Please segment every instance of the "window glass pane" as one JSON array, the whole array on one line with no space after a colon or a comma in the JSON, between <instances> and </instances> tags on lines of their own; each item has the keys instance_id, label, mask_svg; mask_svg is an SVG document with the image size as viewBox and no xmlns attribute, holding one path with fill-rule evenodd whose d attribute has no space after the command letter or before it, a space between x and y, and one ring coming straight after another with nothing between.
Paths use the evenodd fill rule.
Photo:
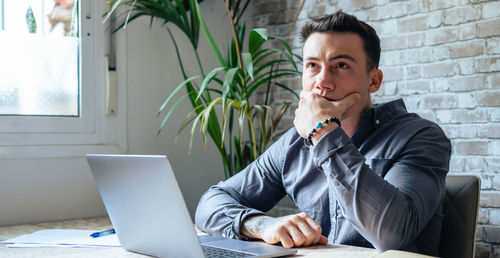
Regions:
<instances>
[{"instance_id":1,"label":"window glass pane","mask_svg":"<svg viewBox=\"0 0 500 258\"><path fill-rule=\"evenodd\" d=\"M63 116L79 116L79 40L74 25L72 30L72 24L78 24L78 18L74 9L77 4L72 0L0 0L0 9L3 5L4 21L4 30L0 31L0 115L40 115ZM74 16L77 22L72 22Z\"/></svg>"},{"instance_id":2,"label":"window glass pane","mask_svg":"<svg viewBox=\"0 0 500 258\"><path fill-rule=\"evenodd\" d=\"M4 29L4 1L0 1L0 31L3 31Z\"/></svg>"}]
</instances>

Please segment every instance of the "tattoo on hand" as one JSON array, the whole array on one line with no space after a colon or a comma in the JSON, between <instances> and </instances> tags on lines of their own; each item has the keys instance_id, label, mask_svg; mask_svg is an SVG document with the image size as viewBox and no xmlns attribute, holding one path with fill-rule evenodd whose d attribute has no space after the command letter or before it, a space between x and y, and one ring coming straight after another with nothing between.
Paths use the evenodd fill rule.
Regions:
<instances>
[{"instance_id":1,"label":"tattoo on hand","mask_svg":"<svg viewBox=\"0 0 500 258\"><path fill-rule=\"evenodd\" d=\"M274 218L267 216L256 216L248 218L244 221L242 229L242 233L249 237L262 239L262 234L266 228L267 228L280 219L278 218Z\"/></svg>"}]
</instances>

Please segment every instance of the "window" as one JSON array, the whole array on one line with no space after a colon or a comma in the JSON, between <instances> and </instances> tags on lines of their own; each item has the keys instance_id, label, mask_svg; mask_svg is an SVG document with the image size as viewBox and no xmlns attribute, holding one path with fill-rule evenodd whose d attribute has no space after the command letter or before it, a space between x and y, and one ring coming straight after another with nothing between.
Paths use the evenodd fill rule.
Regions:
<instances>
[{"instance_id":1,"label":"window","mask_svg":"<svg viewBox=\"0 0 500 258\"><path fill-rule=\"evenodd\" d=\"M77 26L79 37L72 36L71 25L69 31L63 22L53 25L48 18L57 2L70 2L55 0L0 0L0 46L0 158L53 157L80 157L86 153L95 152L117 153L126 151L126 115L123 111L111 116L105 116L105 98L106 92L105 61L108 31L102 21L102 15L105 11L105 1L74 0L73 6L76 10L71 12L71 18L77 10L79 19L70 23L73 27ZM28 23L26 17L30 5L36 25L36 33L28 33ZM17 6L22 17L16 22L20 25L14 25L15 6ZM125 96L121 90L119 98L124 100ZM14 66L17 70L12 72ZM11 70L6 72L6 67Z\"/></svg>"},{"instance_id":2,"label":"window","mask_svg":"<svg viewBox=\"0 0 500 258\"><path fill-rule=\"evenodd\" d=\"M30 115L79 116L79 39L78 35L79 15L74 0L1 0L0 6L2 15L0 37L0 90L0 115Z\"/></svg>"}]
</instances>

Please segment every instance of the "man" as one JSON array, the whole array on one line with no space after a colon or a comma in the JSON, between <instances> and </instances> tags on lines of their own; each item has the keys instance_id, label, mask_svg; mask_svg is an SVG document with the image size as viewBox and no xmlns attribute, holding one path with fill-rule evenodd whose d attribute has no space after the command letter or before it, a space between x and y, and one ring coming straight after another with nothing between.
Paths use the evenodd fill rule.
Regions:
<instances>
[{"instance_id":1,"label":"man","mask_svg":"<svg viewBox=\"0 0 500 258\"><path fill-rule=\"evenodd\" d=\"M294 126L254 162L235 176L209 189L201 199L196 214L196 225L206 232L232 238L247 239L260 239L272 244L280 242L284 247L294 247L333 243L372 247L379 250L398 249L437 256L442 220L442 203L451 150L450 142L438 125L407 112L402 99L380 105L373 105L369 95L379 90L384 75L378 68L380 53L380 41L373 28L351 16L340 11L334 14L310 20L302 27L301 36L303 43L303 63L302 90L298 107L295 112ZM294 201L301 213L277 218L264 215L286 194Z\"/></svg>"}]
</instances>

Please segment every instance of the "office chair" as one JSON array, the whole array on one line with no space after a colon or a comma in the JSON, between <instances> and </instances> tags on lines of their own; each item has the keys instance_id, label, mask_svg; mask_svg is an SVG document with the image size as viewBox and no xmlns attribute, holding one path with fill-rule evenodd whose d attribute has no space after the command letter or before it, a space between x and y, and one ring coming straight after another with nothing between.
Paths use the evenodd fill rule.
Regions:
<instances>
[{"instance_id":1,"label":"office chair","mask_svg":"<svg viewBox=\"0 0 500 258\"><path fill-rule=\"evenodd\" d=\"M444 216L440 241L439 251L439 255L446 258L450 257L457 258L473 258L475 250L475 233L478 214L480 186L480 179L476 176L461 176L449 175L446 179L446 190L445 199L443 205L443 210Z\"/></svg>"}]
</instances>

